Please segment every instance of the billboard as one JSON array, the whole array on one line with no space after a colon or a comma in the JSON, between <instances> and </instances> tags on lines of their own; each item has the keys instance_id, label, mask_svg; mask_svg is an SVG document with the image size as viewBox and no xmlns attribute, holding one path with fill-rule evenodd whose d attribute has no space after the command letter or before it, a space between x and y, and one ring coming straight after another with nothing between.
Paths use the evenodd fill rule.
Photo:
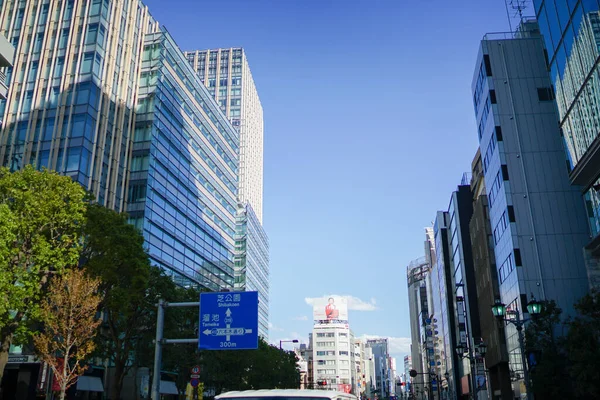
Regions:
<instances>
[{"instance_id":1,"label":"billboard","mask_svg":"<svg viewBox=\"0 0 600 400\"><path fill-rule=\"evenodd\" d=\"M338 320L348 320L348 307L346 298L338 296L328 296L313 300L313 320L327 320L331 321Z\"/></svg>"}]
</instances>

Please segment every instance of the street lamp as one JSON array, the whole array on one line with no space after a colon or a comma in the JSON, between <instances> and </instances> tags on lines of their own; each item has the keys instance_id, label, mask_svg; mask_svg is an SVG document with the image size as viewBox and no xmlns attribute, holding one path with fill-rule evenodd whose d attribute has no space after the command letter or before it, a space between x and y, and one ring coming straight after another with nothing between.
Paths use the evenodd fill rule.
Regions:
<instances>
[{"instance_id":1,"label":"street lamp","mask_svg":"<svg viewBox=\"0 0 600 400\"><path fill-rule=\"evenodd\" d=\"M292 343L296 343L300 342L296 339L292 339L294 340L280 340L280 350L282 350L282 343L288 343L286 342Z\"/></svg>"},{"instance_id":2,"label":"street lamp","mask_svg":"<svg viewBox=\"0 0 600 400\"><path fill-rule=\"evenodd\" d=\"M455 349L457 354L460 358L465 358L469 360L471 371L471 375L473 391L473 398L477 399L477 393L478 389L477 384L477 365L478 357L484 358L487 351L487 345L481 339L479 344L475 344L474 338L472 341L472 353L469 347L461 343L458 344Z\"/></svg>"},{"instance_id":3,"label":"street lamp","mask_svg":"<svg viewBox=\"0 0 600 400\"><path fill-rule=\"evenodd\" d=\"M496 299L494 304L491 308L493 314L498 321L502 321L514 325L518 333L518 339L520 347L522 360L522 365L528 400L533 400L533 396L530 379L529 378L529 373L526 362L526 356L523 330L524 324L531 319L521 319L520 314L517 309L515 313L514 311L515 318L505 318L506 312L506 306L500 299ZM540 314L542 310L542 304L532 296L532 300L527 303L526 308L531 317L534 318Z\"/></svg>"}]
</instances>

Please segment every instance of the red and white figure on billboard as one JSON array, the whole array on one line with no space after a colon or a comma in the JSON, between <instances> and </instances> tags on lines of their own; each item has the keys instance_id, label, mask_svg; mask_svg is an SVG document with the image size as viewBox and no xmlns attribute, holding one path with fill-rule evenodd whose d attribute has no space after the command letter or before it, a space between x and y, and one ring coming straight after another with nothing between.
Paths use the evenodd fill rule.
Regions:
<instances>
[{"instance_id":1,"label":"red and white figure on billboard","mask_svg":"<svg viewBox=\"0 0 600 400\"><path fill-rule=\"evenodd\" d=\"M313 319L323 321L327 320L332 321L337 320L344 321L348 321L348 306L346 297L336 296L326 296L321 298L315 299L312 301L313 309Z\"/></svg>"}]
</instances>

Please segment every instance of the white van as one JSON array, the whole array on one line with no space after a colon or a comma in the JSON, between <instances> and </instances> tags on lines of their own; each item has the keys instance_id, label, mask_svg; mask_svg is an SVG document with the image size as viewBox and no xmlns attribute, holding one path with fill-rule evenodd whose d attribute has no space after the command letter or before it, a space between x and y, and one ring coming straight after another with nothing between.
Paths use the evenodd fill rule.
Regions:
<instances>
[{"instance_id":1,"label":"white van","mask_svg":"<svg viewBox=\"0 0 600 400\"><path fill-rule=\"evenodd\" d=\"M272 390L258 390L236 391L226 392L215 397L215 400L357 400L357 396L343 392L324 390L304 389L300 390L296 389L274 389Z\"/></svg>"}]
</instances>

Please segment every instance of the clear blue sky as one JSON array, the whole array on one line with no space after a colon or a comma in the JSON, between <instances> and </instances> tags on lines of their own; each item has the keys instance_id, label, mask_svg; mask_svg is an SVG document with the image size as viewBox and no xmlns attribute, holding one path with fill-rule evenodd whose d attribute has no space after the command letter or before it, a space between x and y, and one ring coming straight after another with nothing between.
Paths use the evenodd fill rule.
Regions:
<instances>
[{"instance_id":1,"label":"clear blue sky","mask_svg":"<svg viewBox=\"0 0 600 400\"><path fill-rule=\"evenodd\" d=\"M356 335L393 336L393 351L400 363L410 336L405 269L409 261L423 255L424 227L430 225L437 210L447 209L450 195L470 166L477 144L470 87L479 41L486 32L508 31L504 0L432 0L428 1L384 0L146 0L153 16L168 29L183 50L244 46L264 109L265 127L264 225L271 240L271 342L291 337L306 340L311 329L311 308L304 299L328 294L351 295L370 304L374 311L350 311L350 324Z\"/></svg>"}]
</instances>

